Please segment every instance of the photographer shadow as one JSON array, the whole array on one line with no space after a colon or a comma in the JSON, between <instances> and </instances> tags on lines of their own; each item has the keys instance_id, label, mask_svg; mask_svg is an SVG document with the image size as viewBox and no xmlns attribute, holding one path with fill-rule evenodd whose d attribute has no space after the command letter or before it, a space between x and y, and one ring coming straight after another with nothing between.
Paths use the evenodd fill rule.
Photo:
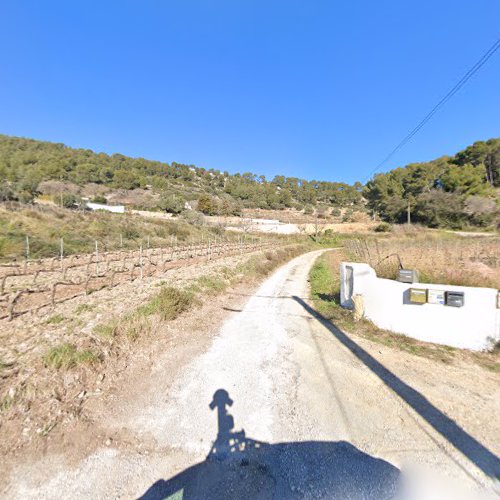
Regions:
<instances>
[{"instance_id":1,"label":"photographer shadow","mask_svg":"<svg viewBox=\"0 0 500 500\"><path fill-rule=\"evenodd\" d=\"M234 431L234 418L227 411L233 403L226 390L218 389L215 393L209 406L211 410L217 410L218 429L217 436L205 460L186 469L170 479L157 481L141 496L140 500L157 500L171 497L176 499L307 498L349 498L378 499L395 497L400 473L398 469L384 460L372 457L345 441L332 442L318 441L293 442L272 444L255 440L247 437L244 430Z\"/></svg>"}]
</instances>

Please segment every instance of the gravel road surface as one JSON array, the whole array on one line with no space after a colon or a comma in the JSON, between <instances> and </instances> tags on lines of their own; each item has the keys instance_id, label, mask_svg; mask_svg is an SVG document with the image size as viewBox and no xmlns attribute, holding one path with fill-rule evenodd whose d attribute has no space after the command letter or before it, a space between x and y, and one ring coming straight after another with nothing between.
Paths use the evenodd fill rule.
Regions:
<instances>
[{"instance_id":1,"label":"gravel road surface","mask_svg":"<svg viewBox=\"0 0 500 500\"><path fill-rule=\"evenodd\" d=\"M68 464L63 456L52 457L16 468L5 496L12 498L168 498L270 498L459 498L477 495L496 497L497 487L491 477L498 473L498 457L463 429L404 380L404 374L394 374L353 339L321 321L308 300L308 271L321 250L300 256L279 269L250 296L241 310L233 310L209 347L181 367L175 366L175 352L157 360L146 389L127 401L115 402L122 410L114 411L108 427L127 431L142 446L114 447L111 441L78 464Z\"/></svg>"}]
</instances>

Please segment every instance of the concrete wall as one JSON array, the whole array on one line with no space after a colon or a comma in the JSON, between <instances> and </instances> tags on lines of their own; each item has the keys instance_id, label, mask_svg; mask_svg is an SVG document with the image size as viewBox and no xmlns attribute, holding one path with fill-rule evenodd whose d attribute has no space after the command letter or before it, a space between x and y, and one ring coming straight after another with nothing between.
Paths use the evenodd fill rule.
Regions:
<instances>
[{"instance_id":1,"label":"concrete wall","mask_svg":"<svg viewBox=\"0 0 500 500\"><path fill-rule=\"evenodd\" d=\"M110 205L87 202L86 204L87 208L88 208L92 210L103 210L115 213L125 213L125 207L122 205L118 205L114 206Z\"/></svg>"},{"instance_id":2,"label":"concrete wall","mask_svg":"<svg viewBox=\"0 0 500 500\"><path fill-rule=\"evenodd\" d=\"M381 328L406 335L419 340L474 350L488 349L492 344L500 339L500 311L497 307L497 289L431 284L408 284L386 279L378 278L373 268L363 263L341 263L341 305L345 307L353 307L352 295L362 295L365 317ZM459 308L429 303L418 305L409 303L408 291L411 287L464 292L464 306Z\"/></svg>"}]
</instances>

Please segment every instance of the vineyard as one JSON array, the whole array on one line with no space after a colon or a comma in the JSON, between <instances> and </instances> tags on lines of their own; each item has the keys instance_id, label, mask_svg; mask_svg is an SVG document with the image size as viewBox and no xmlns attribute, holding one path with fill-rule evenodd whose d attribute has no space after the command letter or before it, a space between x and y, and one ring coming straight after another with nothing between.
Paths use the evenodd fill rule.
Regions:
<instances>
[{"instance_id":1,"label":"vineyard","mask_svg":"<svg viewBox=\"0 0 500 500\"><path fill-rule=\"evenodd\" d=\"M15 317L28 313L35 313L43 309L82 295L87 295L104 288L112 288L124 283L164 273L168 270L232 255L247 253L270 246L272 242L266 242L259 240L245 241L241 239L236 242L220 241L183 245L172 245L167 247L151 248L128 251L116 251L99 253L97 246L95 252L91 254L56 257L50 259L30 260L0 264L0 320L11 320Z\"/></svg>"}]
</instances>

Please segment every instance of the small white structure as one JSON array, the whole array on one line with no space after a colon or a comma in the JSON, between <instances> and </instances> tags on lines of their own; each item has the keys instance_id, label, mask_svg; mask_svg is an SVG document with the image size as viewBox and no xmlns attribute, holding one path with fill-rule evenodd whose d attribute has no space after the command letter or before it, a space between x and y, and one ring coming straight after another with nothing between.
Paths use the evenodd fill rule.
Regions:
<instances>
[{"instance_id":1,"label":"small white structure","mask_svg":"<svg viewBox=\"0 0 500 500\"><path fill-rule=\"evenodd\" d=\"M103 210L115 213L125 213L125 206L121 205L112 205L102 204L90 202L86 202L86 207L91 210Z\"/></svg>"},{"instance_id":2,"label":"small white structure","mask_svg":"<svg viewBox=\"0 0 500 500\"><path fill-rule=\"evenodd\" d=\"M410 284L377 277L374 269L365 263L345 263L340 265L341 281L341 306L353 308L353 297L358 294L362 297L364 316L379 327L423 341L441 344L474 350L484 350L489 348L500 339L500 311L497 307L497 297L498 291L494 289L433 284ZM442 300L434 300L441 295L435 292L427 293L433 303L414 304L410 302L409 292L411 288L417 288L431 290L443 290L447 292L464 292L464 305L460 307L453 307L441 304Z\"/></svg>"},{"instance_id":3,"label":"small white structure","mask_svg":"<svg viewBox=\"0 0 500 500\"><path fill-rule=\"evenodd\" d=\"M251 219L251 223L253 224L266 225L279 225L280 223L281 222L277 219Z\"/></svg>"}]
</instances>

